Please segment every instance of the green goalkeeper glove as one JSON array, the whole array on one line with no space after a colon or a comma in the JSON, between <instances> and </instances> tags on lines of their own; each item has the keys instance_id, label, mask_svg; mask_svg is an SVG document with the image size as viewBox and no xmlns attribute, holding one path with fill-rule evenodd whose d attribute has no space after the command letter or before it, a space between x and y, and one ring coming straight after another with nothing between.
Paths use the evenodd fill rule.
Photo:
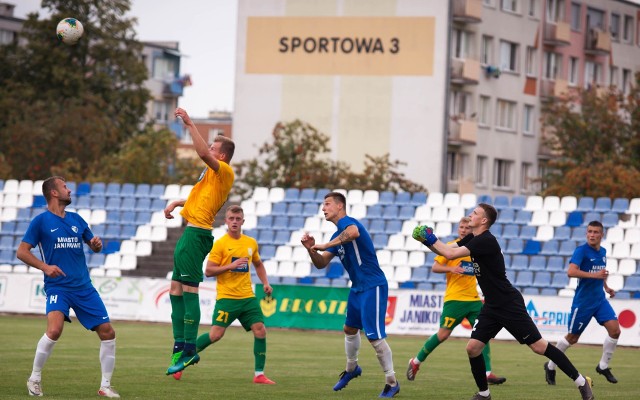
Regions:
<instances>
[{"instance_id":1,"label":"green goalkeeper glove","mask_svg":"<svg viewBox=\"0 0 640 400\"><path fill-rule=\"evenodd\" d=\"M413 231L412 236L415 240L419 241L427 246L431 246L438 240L437 236L433 232L433 228L432 228L425 225L421 226L417 226Z\"/></svg>"}]
</instances>

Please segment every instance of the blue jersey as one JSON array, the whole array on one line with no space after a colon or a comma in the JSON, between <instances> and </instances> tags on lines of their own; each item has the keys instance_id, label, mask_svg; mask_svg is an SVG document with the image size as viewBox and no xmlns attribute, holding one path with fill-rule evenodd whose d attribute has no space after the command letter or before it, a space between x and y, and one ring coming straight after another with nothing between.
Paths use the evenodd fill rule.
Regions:
<instances>
[{"instance_id":1,"label":"blue jersey","mask_svg":"<svg viewBox=\"0 0 640 400\"><path fill-rule=\"evenodd\" d=\"M604 280L589 278L580 278L575 293L573 304L577 307L581 307L590 308L597 305L605 299L604 284ZM569 262L579 266L580 270L585 272L594 273L606 268L606 249L602 247L597 251L586 243L576 248Z\"/></svg>"},{"instance_id":2,"label":"blue jersey","mask_svg":"<svg viewBox=\"0 0 640 400\"><path fill-rule=\"evenodd\" d=\"M361 223L352 217L346 216L338 221L337 226L338 230L332 235L332 240L345 230L349 225L356 225L359 231L359 237L352 241L339 246L330 247L326 250L339 257L352 282L351 290L355 292L360 292L381 285L387 285L387 281L385 276L379 265L371 237Z\"/></svg>"},{"instance_id":3,"label":"blue jersey","mask_svg":"<svg viewBox=\"0 0 640 400\"><path fill-rule=\"evenodd\" d=\"M57 288L71 290L78 290L92 287L82 243L87 242L93 238L93 234L90 230L87 223L78 214L66 211L64 219L47 211L35 217L30 224L22 240L34 247L40 245L44 263L51 265L56 265L67 275L53 278L44 275L45 291L49 288Z\"/></svg>"}]
</instances>

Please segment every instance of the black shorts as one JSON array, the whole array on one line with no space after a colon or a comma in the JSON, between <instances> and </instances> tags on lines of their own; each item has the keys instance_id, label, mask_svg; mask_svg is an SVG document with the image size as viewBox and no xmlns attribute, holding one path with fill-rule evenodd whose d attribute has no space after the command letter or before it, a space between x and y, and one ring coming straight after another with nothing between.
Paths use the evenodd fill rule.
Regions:
<instances>
[{"instance_id":1,"label":"black shorts","mask_svg":"<svg viewBox=\"0 0 640 400\"><path fill-rule=\"evenodd\" d=\"M485 303L477 319L472 331L471 338L481 341L486 344L491 339L495 337L503 327L521 344L533 344L542 338L540 332L528 313L524 305L524 301L520 299L515 299L512 303L497 307L493 306L489 306Z\"/></svg>"}]
</instances>

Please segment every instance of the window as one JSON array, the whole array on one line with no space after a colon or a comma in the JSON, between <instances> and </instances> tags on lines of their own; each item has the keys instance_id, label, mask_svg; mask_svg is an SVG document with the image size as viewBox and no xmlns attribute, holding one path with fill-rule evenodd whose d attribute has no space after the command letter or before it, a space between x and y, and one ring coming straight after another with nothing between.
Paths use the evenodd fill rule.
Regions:
<instances>
[{"instance_id":1,"label":"window","mask_svg":"<svg viewBox=\"0 0 640 400\"><path fill-rule=\"evenodd\" d=\"M506 71L517 72L518 67L517 60L518 44L510 42L504 41L500 41L500 67L502 71Z\"/></svg>"},{"instance_id":2,"label":"window","mask_svg":"<svg viewBox=\"0 0 640 400\"><path fill-rule=\"evenodd\" d=\"M481 53L481 63L488 65L493 65L493 38L489 36L482 36Z\"/></svg>"},{"instance_id":3,"label":"window","mask_svg":"<svg viewBox=\"0 0 640 400\"><path fill-rule=\"evenodd\" d=\"M183 129L182 135L180 141L181 144L185 144L189 145L193 144L193 140L191 136L190 131L185 127L181 128Z\"/></svg>"},{"instance_id":4,"label":"window","mask_svg":"<svg viewBox=\"0 0 640 400\"><path fill-rule=\"evenodd\" d=\"M534 106L525 104L523 111L523 134L530 135L534 135Z\"/></svg>"},{"instance_id":5,"label":"window","mask_svg":"<svg viewBox=\"0 0 640 400\"><path fill-rule=\"evenodd\" d=\"M518 12L517 8L518 0L501 0L501 6L502 10L516 13L517 12Z\"/></svg>"},{"instance_id":6,"label":"window","mask_svg":"<svg viewBox=\"0 0 640 400\"><path fill-rule=\"evenodd\" d=\"M221 129L215 128L211 128L213 129L209 129L208 136L208 143L213 143L213 142L216 137L217 136L221 135L223 136L224 135L224 131Z\"/></svg>"},{"instance_id":7,"label":"window","mask_svg":"<svg viewBox=\"0 0 640 400\"><path fill-rule=\"evenodd\" d=\"M521 177L520 181L521 189L524 192L530 192L531 190L531 181L532 179L531 174L532 168L533 168L531 163L522 163L521 172Z\"/></svg>"},{"instance_id":8,"label":"window","mask_svg":"<svg viewBox=\"0 0 640 400\"><path fill-rule=\"evenodd\" d=\"M601 81L602 67L600 64L589 61L585 61L584 87L588 88L594 85L598 85Z\"/></svg>"},{"instance_id":9,"label":"window","mask_svg":"<svg viewBox=\"0 0 640 400\"><path fill-rule=\"evenodd\" d=\"M169 115L172 115L173 110L168 102L158 101L154 101L153 106L153 115L157 123L158 122L165 122L169 120Z\"/></svg>"},{"instance_id":10,"label":"window","mask_svg":"<svg viewBox=\"0 0 640 400\"><path fill-rule=\"evenodd\" d=\"M496 188L511 189L513 162L508 160L496 159L494 162L493 184Z\"/></svg>"},{"instance_id":11,"label":"window","mask_svg":"<svg viewBox=\"0 0 640 400\"><path fill-rule=\"evenodd\" d=\"M571 6L571 18L570 22L571 26L571 29L575 31L580 31L581 27L581 5L577 3L572 3Z\"/></svg>"},{"instance_id":12,"label":"window","mask_svg":"<svg viewBox=\"0 0 640 400\"><path fill-rule=\"evenodd\" d=\"M497 100L497 117L496 126L499 128L515 131L516 127L516 103L514 102L503 100Z\"/></svg>"},{"instance_id":13,"label":"window","mask_svg":"<svg viewBox=\"0 0 640 400\"><path fill-rule=\"evenodd\" d=\"M493 7L494 5L494 0L483 0L483 5Z\"/></svg>"},{"instance_id":14,"label":"window","mask_svg":"<svg viewBox=\"0 0 640 400\"><path fill-rule=\"evenodd\" d=\"M587 27L590 29L596 29L604 30L604 13L603 11L591 8L587 8Z\"/></svg>"},{"instance_id":15,"label":"window","mask_svg":"<svg viewBox=\"0 0 640 400\"><path fill-rule=\"evenodd\" d=\"M624 42L632 43L633 41L632 34L633 36L633 17L631 16L625 15L624 18L623 34L623 38Z\"/></svg>"},{"instance_id":16,"label":"window","mask_svg":"<svg viewBox=\"0 0 640 400\"><path fill-rule=\"evenodd\" d=\"M527 45L526 53L526 57L525 64L526 72L525 70L527 76L536 76L536 58L537 51L534 47L528 46Z\"/></svg>"},{"instance_id":17,"label":"window","mask_svg":"<svg viewBox=\"0 0 640 400\"><path fill-rule=\"evenodd\" d=\"M490 117L490 97L486 96L480 96L479 105L479 114L478 123L481 125L488 126L491 124Z\"/></svg>"},{"instance_id":18,"label":"window","mask_svg":"<svg viewBox=\"0 0 640 400\"><path fill-rule=\"evenodd\" d=\"M452 91L451 100L450 111L450 115L464 119L467 117L467 113L471 106L470 102L471 96L469 93L461 91Z\"/></svg>"},{"instance_id":19,"label":"window","mask_svg":"<svg viewBox=\"0 0 640 400\"><path fill-rule=\"evenodd\" d=\"M575 86L579 85L578 84L579 59L575 57L570 57L569 62L569 84Z\"/></svg>"},{"instance_id":20,"label":"window","mask_svg":"<svg viewBox=\"0 0 640 400\"><path fill-rule=\"evenodd\" d=\"M456 152L447 152L447 177L449 182L457 182L462 178L465 167L466 162L468 155Z\"/></svg>"},{"instance_id":21,"label":"window","mask_svg":"<svg viewBox=\"0 0 640 400\"><path fill-rule=\"evenodd\" d=\"M158 79L165 80L168 78L172 79L176 76L178 69L177 59L173 58L161 57L155 57L153 61L153 78Z\"/></svg>"},{"instance_id":22,"label":"window","mask_svg":"<svg viewBox=\"0 0 640 400\"><path fill-rule=\"evenodd\" d=\"M562 59L561 55L556 53L548 52L544 52L544 66L543 77L550 80L555 80L556 78L560 78L560 74Z\"/></svg>"},{"instance_id":23,"label":"window","mask_svg":"<svg viewBox=\"0 0 640 400\"><path fill-rule=\"evenodd\" d=\"M627 96L630 92L631 86L631 76L632 78L631 71L628 69L623 69L622 78L622 93Z\"/></svg>"},{"instance_id":24,"label":"window","mask_svg":"<svg viewBox=\"0 0 640 400\"><path fill-rule=\"evenodd\" d=\"M529 0L528 15L529 17L536 18L538 17L538 0Z\"/></svg>"},{"instance_id":25,"label":"window","mask_svg":"<svg viewBox=\"0 0 640 400\"><path fill-rule=\"evenodd\" d=\"M480 186L487 186L488 182L487 177L487 157L483 156L477 156L476 163L476 184Z\"/></svg>"},{"instance_id":26,"label":"window","mask_svg":"<svg viewBox=\"0 0 640 400\"><path fill-rule=\"evenodd\" d=\"M555 22L562 21L564 16L564 0L548 0L546 4L547 6L546 10L547 16L547 22Z\"/></svg>"},{"instance_id":27,"label":"window","mask_svg":"<svg viewBox=\"0 0 640 400\"><path fill-rule=\"evenodd\" d=\"M619 41L620 37L620 16L617 14L612 13L610 17L610 27L609 27L611 35L611 39L615 41Z\"/></svg>"},{"instance_id":28,"label":"window","mask_svg":"<svg viewBox=\"0 0 640 400\"><path fill-rule=\"evenodd\" d=\"M464 30L454 29L453 34L452 47L453 45L452 52L454 57L463 59L468 58L471 49L471 45L473 42L473 34Z\"/></svg>"},{"instance_id":29,"label":"window","mask_svg":"<svg viewBox=\"0 0 640 400\"><path fill-rule=\"evenodd\" d=\"M10 44L13 43L14 39L14 32L3 29L0 29L0 45Z\"/></svg>"},{"instance_id":30,"label":"window","mask_svg":"<svg viewBox=\"0 0 640 400\"><path fill-rule=\"evenodd\" d=\"M618 77L619 72L618 67L614 66L610 66L609 83L610 86L618 87L619 83L619 75Z\"/></svg>"}]
</instances>

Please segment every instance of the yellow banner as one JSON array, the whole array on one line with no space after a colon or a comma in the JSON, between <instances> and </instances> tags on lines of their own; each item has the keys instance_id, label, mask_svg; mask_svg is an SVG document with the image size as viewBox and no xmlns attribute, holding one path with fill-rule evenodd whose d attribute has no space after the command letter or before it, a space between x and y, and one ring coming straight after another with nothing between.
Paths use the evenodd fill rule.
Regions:
<instances>
[{"instance_id":1,"label":"yellow banner","mask_svg":"<svg viewBox=\"0 0 640 400\"><path fill-rule=\"evenodd\" d=\"M435 21L435 17L249 17L247 24L246 63L246 73L263 74L369 75L432 75L433 71Z\"/></svg>"}]
</instances>

